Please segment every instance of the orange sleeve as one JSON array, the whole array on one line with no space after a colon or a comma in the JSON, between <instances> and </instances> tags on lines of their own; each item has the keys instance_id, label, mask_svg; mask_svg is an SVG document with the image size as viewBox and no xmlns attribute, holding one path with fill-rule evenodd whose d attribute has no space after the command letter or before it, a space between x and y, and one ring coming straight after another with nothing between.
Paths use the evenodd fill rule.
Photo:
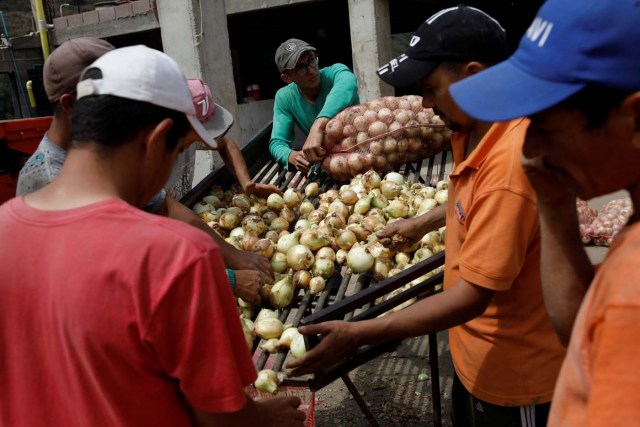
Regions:
<instances>
[{"instance_id":1,"label":"orange sleeve","mask_svg":"<svg viewBox=\"0 0 640 427\"><path fill-rule=\"evenodd\" d=\"M511 190L505 189L487 192L477 198L469 210L467 227L468 231L465 240L460 249L460 274L463 279L476 285L498 291L508 290L516 277L520 274L532 241L535 237L539 226L536 208L531 200Z\"/></svg>"},{"instance_id":2,"label":"orange sleeve","mask_svg":"<svg viewBox=\"0 0 640 427\"><path fill-rule=\"evenodd\" d=\"M592 330L594 352L592 356L592 363L590 370L592 378L591 385L591 392L588 403L588 414L589 426L619 426L626 425L633 420L640 420L640 409L637 393L640 388L640 376L638 372L637 364L640 359L640 342L636 339L640 334L640 309L636 306L617 307L609 308L600 322L595 324Z\"/></svg>"}]
</instances>

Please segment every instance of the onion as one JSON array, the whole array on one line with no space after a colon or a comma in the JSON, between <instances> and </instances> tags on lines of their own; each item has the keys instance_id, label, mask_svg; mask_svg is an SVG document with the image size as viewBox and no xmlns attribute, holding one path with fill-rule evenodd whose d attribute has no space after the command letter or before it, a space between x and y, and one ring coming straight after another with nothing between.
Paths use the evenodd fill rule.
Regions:
<instances>
[{"instance_id":1,"label":"onion","mask_svg":"<svg viewBox=\"0 0 640 427\"><path fill-rule=\"evenodd\" d=\"M276 212L271 211L267 211L262 215L263 221L264 221L266 225L270 225L273 220L279 216Z\"/></svg>"},{"instance_id":2,"label":"onion","mask_svg":"<svg viewBox=\"0 0 640 427\"><path fill-rule=\"evenodd\" d=\"M376 156L375 156L371 153L367 152L363 154L363 170L366 171L370 170L373 165Z\"/></svg>"},{"instance_id":3,"label":"onion","mask_svg":"<svg viewBox=\"0 0 640 427\"><path fill-rule=\"evenodd\" d=\"M267 206L271 209L276 210L274 211L279 211L285 206L284 199L280 195L276 193L273 193L268 196L267 201Z\"/></svg>"},{"instance_id":4,"label":"onion","mask_svg":"<svg viewBox=\"0 0 640 427\"><path fill-rule=\"evenodd\" d=\"M374 111L377 112L386 107L384 100L380 99L375 99L371 101L367 104L367 105L369 109Z\"/></svg>"},{"instance_id":5,"label":"onion","mask_svg":"<svg viewBox=\"0 0 640 427\"><path fill-rule=\"evenodd\" d=\"M326 285L326 283L324 278L320 276L316 276L311 279L310 282L309 288L311 293L315 295L321 292L325 289Z\"/></svg>"},{"instance_id":6,"label":"onion","mask_svg":"<svg viewBox=\"0 0 640 427\"><path fill-rule=\"evenodd\" d=\"M448 179L444 179L437 182L436 186L436 190L444 190L448 189L449 185L449 181Z\"/></svg>"},{"instance_id":7,"label":"onion","mask_svg":"<svg viewBox=\"0 0 640 427\"><path fill-rule=\"evenodd\" d=\"M325 127L324 131L327 136L331 139L335 141L339 140L342 136L343 126L342 121L334 118L328 121Z\"/></svg>"},{"instance_id":8,"label":"onion","mask_svg":"<svg viewBox=\"0 0 640 427\"><path fill-rule=\"evenodd\" d=\"M299 240L300 244L306 246L312 251L316 251L321 248L328 246L330 242L325 236L318 233L317 229L306 229L301 235Z\"/></svg>"},{"instance_id":9,"label":"onion","mask_svg":"<svg viewBox=\"0 0 640 427\"><path fill-rule=\"evenodd\" d=\"M395 121L390 124L388 129L390 133L391 133L395 136L401 136L398 134L402 133L400 132L403 128L403 125L396 121Z\"/></svg>"},{"instance_id":10,"label":"onion","mask_svg":"<svg viewBox=\"0 0 640 427\"><path fill-rule=\"evenodd\" d=\"M399 195L401 190L400 186L394 182L388 181L384 180L386 181L382 181L381 186L380 188L383 195L389 199L393 199Z\"/></svg>"},{"instance_id":11,"label":"onion","mask_svg":"<svg viewBox=\"0 0 640 427\"><path fill-rule=\"evenodd\" d=\"M315 208L313 204L308 200L305 199L300 205L298 211L299 209L300 217L302 218L306 218L308 214L314 210Z\"/></svg>"},{"instance_id":12,"label":"onion","mask_svg":"<svg viewBox=\"0 0 640 427\"><path fill-rule=\"evenodd\" d=\"M401 108L399 109L394 112L395 117L395 121L397 122L402 126L406 125L409 120L410 120L410 116L408 112L407 113L408 108Z\"/></svg>"},{"instance_id":13,"label":"onion","mask_svg":"<svg viewBox=\"0 0 640 427\"><path fill-rule=\"evenodd\" d=\"M245 217L242 221L242 227L246 233L256 236L260 236L265 233L269 229L265 223L261 218L256 215L250 215Z\"/></svg>"},{"instance_id":14,"label":"onion","mask_svg":"<svg viewBox=\"0 0 640 427\"><path fill-rule=\"evenodd\" d=\"M290 233L283 236L279 238L276 246L276 250L281 253L287 254L288 250L294 246L299 245L299 236L298 232L293 232L295 233Z\"/></svg>"},{"instance_id":15,"label":"onion","mask_svg":"<svg viewBox=\"0 0 640 427\"><path fill-rule=\"evenodd\" d=\"M367 197L361 199L357 201L353 209L354 213L360 214L364 214L370 209L372 200L372 197Z\"/></svg>"},{"instance_id":16,"label":"onion","mask_svg":"<svg viewBox=\"0 0 640 427\"><path fill-rule=\"evenodd\" d=\"M356 242L357 244L357 239L355 233L349 229L345 229L340 232L336 239L337 246L341 249L347 250L351 249Z\"/></svg>"},{"instance_id":17,"label":"onion","mask_svg":"<svg viewBox=\"0 0 640 427\"><path fill-rule=\"evenodd\" d=\"M422 104L422 100L420 99L416 99L411 102L411 110L417 113L420 112L421 112L425 109L424 108Z\"/></svg>"},{"instance_id":18,"label":"onion","mask_svg":"<svg viewBox=\"0 0 640 427\"><path fill-rule=\"evenodd\" d=\"M281 309L291 304L295 293L295 287L292 278L293 274L286 274L283 278L276 282L271 289L269 300L274 308ZM279 338L279 336L272 338Z\"/></svg>"},{"instance_id":19,"label":"onion","mask_svg":"<svg viewBox=\"0 0 640 427\"><path fill-rule=\"evenodd\" d=\"M346 262L347 257L348 253L347 250L342 249L338 249L340 250L336 251L336 261L338 264L339 265L344 265Z\"/></svg>"},{"instance_id":20,"label":"onion","mask_svg":"<svg viewBox=\"0 0 640 427\"><path fill-rule=\"evenodd\" d=\"M368 153L372 154L375 156L381 155L384 151L384 148L383 141L379 140L374 140L369 143L368 149Z\"/></svg>"},{"instance_id":21,"label":"onion","mask_svg":"<svg viewBox=\"0 0 640 427\"><path fill-rule=\"evenodd\" d=\"M339 198L338 200L334 200L329 206L329 214L334 213L335 213L339 214L345 221L349 214L349 209L345 203L343 203Z\"/></svg>"},{"instance_id":22,"label":"onion","mask_svg":"<svg viewBox=\"0 0 640 427\"><path fill-rule=\"evenodd\" d=\"M294 231L299 231L297 230L303 231L309 228L311 225L308 220L304 219L301 219L297 221L294 226Z\"/></svg>"},{"instance_id":23,"label":"onion","mask_svg":"<svg viewBox=\"0 0 640 427\"><path fill-rule=\"evenodd\" d=\"M422 142L417 138L412 138L408 139L408 151L411 153L416 153L416 154L420 152L422 148Z\"/></svg>"},{"instance_id":24,"label":"onion","mask_svg":"<svg viewBox=\"0 0 640 427\"><path fill-rule=\"evenodd\" d=\"M368 110L364 111L363 115L366 119L368 124L371 124L372 122L377 120L377 111L375 111L371 109L366 109Z\"/></svg>"},{"instance_id":25,"label":"onion","mask_svg":"<svg viewBox=\"0 0 640 427\"><path fill-rule=\"evenodd\" d=\"M297 335L301 335L296 327L289 327L284 330L278 342L279 347L284 347L288 348L290 347L293 340Z\"/></svg>"},{"instance_id":26,"label":"onion","mask_svg":"<svg viewBox=\"0 0 640 427\"><path fill-rule=\"evenodd\" d=\"M343 137L348 138L355 134L357 131L357 130L353 124L345 124L343 127L343 133L342 131ZM344 144L344 140L343 138L343 142Z\"/></svg>"},{"instance_id":27,"label":"onion","mask_svg":"<svg viewBox=\"0 0 640 427\"><path fill-rule=\"evenodd\" d=\"M210 204L203 202L198 202L192 209L194 213L195 213L199 215L207 212L211 212L214 208L214 206Z\"/></svg>"},{"instance_id":28,"label":"onion","mask_svg":"<svg viewBox=\"0 0 640 427\"><path fill-rule=\"evenodd\" d=\"M397 149L398 153L404 152L408 150L409 144L409 140L405 138L404 138L397 140Z\"/></svg>"},{"instance_id":29,"label":"onion","mask_svg":"<svg viewBox=\"0 0 640 427\"><path fill-rule=\"evenodd\" d=\"M275 251L275 244L269 239L264 238L257 241L253 246L252 251L258 253L268 259L271 258Z\"/></svg>"},{"instance_id":30,"label":"onion","mask_svg":"<svg viewBox=\"0 0 640 427\"><path fill-rule=\"evenodd\" d=\"M345 180L348 176L348 170L349 172L347 161L345 157L341 155L337 155L332 157L329 163L329 168L328 172L334 177L339 180Z\"/></svg>"},{"instance_id":31,"label":"onion","mask_svg":"<svg viewBox=\"0 0 640 427\"><path fill-rule=\"evenodd\" d=\"M385 169L387 165L387 160L384 156L380 155L382 156L377 156L374 158L373 167L377 170L381 171Z\"/></svg>"},{"instance_id":32,"label":"onion","mask_svg":"<svg viewBox=\"0 0 640 427\"><path fill-rule=\"evenodd\" d=\"M276 394L278 390L278 382L277 375L274 370L268 369L259 371L257 378L254 383L256 389L264 392L272 394Z\"/></svg>"},{"instance_id":33,"label":"onion","mask_svg":"<svg viewBox=\"0 0 640 427\"><path fill-rule=\"evenodd\" d=\"M249 198L246 194L238 194L233 196L231 204L234 206L239 207L244 213L249 212L252 203L251 202Z\"/></svg>"},{"instance_id":34,"label":"onion","mask_svg":"<svg viewBox=\"0 0 640 427\"><path fill-rule=\"evenodd\" d=\"M233 246L237 249L242 250L244 250L238 238L236 237L229 237L225 239L225 241Z\"/></svg>"},{"instance_id":35,"label":"onion","mask_svg":"<svg viewBox=\"0 0 640 427\"><path fill-rule=\"evenodd\" d=\"M228 210L222 214L219 221L220 227L226 230L231 230L235 228L240 224L241 218L236 214Z\"/></svg>"},{"instance_id":36,"label":"onion","mask_svg":"<svg viewBox=\"0 0 640 427\"><path fill-rule=\"evenodd\" d=\"M279 252L275 252L270 261L271 267L275 273L284 273L288 268L288 266L286 254Z\"/></svg>"},{"instance_id":37,"label":"onion","mask_svg":"<svg viewBox=\"0 0 640 427\"><path fill-rule=\"evenodd\" d=\"M319 276L325 279L329 278L334 274L335 270L335 265L333 261L325 259L315 259L314 263L312 267L312 272L315 277Z\"/></svg>"},{"instance_id":38,"label":"onion","mask_svg":"<svg viewBox=\"0 0 640 427\"><path fill-rule=\"evenodd\" d=\"M286 206L280 211L280 217L284 218L288 223L292 223L296 219L296 215L294 211L290 208Z\"/></svg>"},{"instance_id":39,"label":"onion","mask_svg":"<svg viewBox=\"0 0 640 427\"><path fill-rule=\"evenodd\" d=\"M284 193L283 198L285 205L291 209L292 209L300 204L301 200L302 202L302 197L300 193L295 190L296 189L288 188Z\"/></svg>"},{"instance_id":40,"label":"onion","mask_svg":"<svg viewBox=\"0 0 640 427\"><path fill-rule=\"evenodd\" d=\"M375 260L373 268L373 276L375 280L379 281L383 280L387 278L392 267L390 260L384 258L380 258Z\"/></svg>"},{"instance_id":41,"label":"onion","mask_svg":"<svg viewBox=\"0 0 640 427\"><path fill-rule=\"evenodd\" d=\"M400 174L396 172L391 172L384 176L384 181L388 181L396 183L398 186L402 186L405 182L404 177Z\"/></svg>"},{"instance_id":42,"label":"onion","mask_svg":"<svg viewBox=\"0 0 640 427\"><path fill-rule=\"evenodd\" d=\"M413 263L417 263L430 257L433 256L433 252L424 246L423 248L418 249L414 254L412 260Z\"/></svg>"},{"instance_id":43,"label":"onion","mask_svg":"<svg viewBox=\"0 0 640 427\"><path fill-rule=\"evenodd\" d=\"M340 229L344 228L346 222L345 217L335 212L332 212L327 215L324 220L325 224L329 224L332 228L336 229Z\"/></svg>"},{"instance_id":44,"label":"onion","mask_svg":"<svg viewBox=\"0 0 640 427\"><path fill-rule=\"evenodd\" d=\"M310 198L316 197L318 195L319 189L319 185L316 181L311 183L307 184L305 188L305 195Z\"/></svg>"},{"instance_id":45,"label":"onion","mask_svg":"<svg viewBox=\"0 0 640 427\"><path fill-rule=\"evenodd\" d=\"M395 119L395 117L391 109L385 107L378 111L377 116L378 120L382 122L386 125L390 125Z\"/></svg>"},{"instance_id":46,"label":"onion","mask_svg":"<svg viewBox=\"0 0 640 427\"><path fill-rule=\"evenodd\" d=\"M244 235L245 233L244 229L241 227L236 227L229 233L229 237L240 237Z\"/></svg>"},{"instance_id":47,"label":"onion","mask_svg":"<svg viewBox=\"0 0 640 427\"><path fill-rule=\"evenodd\" d=\"M353 224L348 227L348 230L351 230L355 235L357 240L360 241L366 241L371 232L366 229L366 228L359 224Z\"/></svg>"},{"instance_id":48,"label":"onion","mask_svg":"<svg viewBox=\"0 0 640 427\"><path fill-rule=\"evenodd\" d=\"M276 353L280 351L279 340L278 338L272 338L270 339L265 341L264 343L260 344L259 348L262 350L272 354Z\"/></svg>"},{"instance_id":49,"label":"onion","mask_svg":"<svg viewBox=\"0 0 640 427\"><path fill-rule=\"evenodd\" d=\"M332 248L328 247L323 247L318 250L315 255L316 260L321 259L326 259L332 261L330 262L335 262L336 258L336 254L334 250Z\"/></svg>"},{"instance_id":50,"label":"onion","mask_svg":"<svg viewBox=\"0 0 640 427\"><path fill-rule=\"evenodd\" d=\"M353 125L357 131L362 132L366 131L367 130L368 122L366 117L364 116L359 116L354 118Z\"/></svg>"},{"instance_id":51,"label":"onion","mask_svg":"<svg viewBox=\"0 0 640 427\"><path fill-rule=\"evenodd\" d=\"M320 223L325 216L325 212L321 210L314 210L308 214L307 219L308 220L310 224L316 224Z\"/></svg>"},{"instance_id":52,"label":"onion","mask_svg":"<svg viewBox=\"0 0 640 427\"><path fill-rule=\"evenodd\" d=\"M239 239L242 249L246 251L252 251L259 239L258 237L246 234L239 238Z\"/></svg>"},{"instance_id":53,"label":"onion","mask_svg":"<svg viewBox=\"0 0 640 427\"><path fill-rule=\"evenodd\" d=\"M271 230L281 231L284 230L288 230L289 226L289 222L284 218L280 217L274 218L269 227L270 229Z\"/></svg>"},{"instance_id":54,"label":"onion","mask_svg":"<svg viewBox=\"0 0 640 427\"><path fill-rule=\"evenodd\" d=\"M313 265L314 261L314 256L308 247L300 244L294 246L288 250L287 255L287 261L290 267L294 270L304 270L308 269Z\"/></svg>"},{"instance_id":55,"label":"onion","mask_svg":"<svg viewBox=\"0 0 640 427\"><path fill-rule=\"evenodd\" d=\"M379 188L381 183L381 179L378 173L372 170L366 172L363 176L363 180L365 187L366 187L370 190L372 189Z\"/></svg>"},{"instance_id":56,"label":"onion","mask_svg":"<svg viewBox=\"0 0 640 427\"><path fill-rule=\"evenodd\" d=\"M368 271L372 268L374 263L374 259L372 255L363 247L359 245L354 245L349 251L347 257L347 264L350 269L355 273L364 273Z\"/></svg>"},{"instance_id":57,"label":"onion","mask_svg":"<svg viewBox=\"0 0 640 427\"><path fill-rule=\"evenodd\" d=\"M352 189L348 188L340 193L340 199L344 204L349 206L353 205L357 202L358 198L357 195Z\"/></svg>"},{"instance_id":58,"label":"onion","mask_svg":"<svg viewBox=\"0 0 640 427\"><path fill-rule=\"evenodd\" d=\"M365 131L360 131L356 136L356 140L355 138L356 145L363 143L369 139L369 136L367 132Z\"/></svg>"},{"instance_id":59,"label":"onion","mask_svg":"<svg viewBox=\"0 0 640 427\"><path fill-rule=\"evenodd\" d=\"M409 255L403 252L397 252L395 256L395 261L397 265L401 266L408 265L411 261L411 259Z\"/></svg>"},{"instance_id":60,"label":"onion","mask_svg":"<svg viewBox=\"0 0 640 427\"><path fill-rule=\"evenodd\" d=\"M334 189L330 189L321 195L320 198L322 203L330 203L339 198L339 193L338 191Z\"/></svg>"},{"instance_id":61,"label":"onion","mask_svg":"<svg viewBox=\"0 0 640 427\"><path fill-rule=\"evenodd\" d=\"M280 320L276 317L264 317L266 318L257 319L254 323L254 331L256 335L263 339L267 340L271 338L279 338L284 330L284 326Z\"/></svg>"},{"instance_id":62,"label":"onion","mask_svg":"<svg viewBox=\"0 0 640 427\"><path fill-rule=\"evenodd\" d=\"M347 223L347 225L361 222L364 218L365 217L361 214L353 212L349 217Z\"/></svg>"},{"instance_id":63,"label":"onion","mask_svg":"<svg viewBox=\"0 0 640 427\"><path fill-rule=\"evenodd\" d=\"M394 110L398 108L398 98L397 98L393 96L386 96L382 98L382 100L387 107L391 110Z\"/></svg>"},{"instance_id":64,"label":"onion","mask_svg":"<svg viewBox=\"0 0 640 427\"><path fill-rule=\"evenodd\" d=\"M397 150L397 140L392 137L388 137L384 140L383 145L383 150L385 154L395 153Z\"/></svg>"},{"instance_id":65,"label":"onion","mask_svg":"<svg viewBox=\"0 0 640 427\"><path fill-rule=\"evenodd\" d=\"M441 191L437 191L434 197L434 198L437 202L439 205L443 205L447 203L448 199L448 190L439 190Z\"/></svg>"},{"instance_id":66,"label":"onion","mask_svg":"<svg viewBox=\"0 0 640 427\"><path fill-rule=\"evenodd\" d=\"M305 270L298 270L300 271L296 271L293 277L293 281L294 283L298 288L307 289L309 288L309 284L312 277L311 273L309 271Z\"/></svg>"},{"instance_id":67,"label":"onion","mask_svg":"<svg viewBox=\"0 0 640 427\"><path fill-rule=\"evenodd\" d=\"M371 137L376 137L381 135L387 132L388 131L388 127L387 126L384 122L380 121L374 121L369 125L368 130L368 136Z\"/></svg>"}]
</instances>

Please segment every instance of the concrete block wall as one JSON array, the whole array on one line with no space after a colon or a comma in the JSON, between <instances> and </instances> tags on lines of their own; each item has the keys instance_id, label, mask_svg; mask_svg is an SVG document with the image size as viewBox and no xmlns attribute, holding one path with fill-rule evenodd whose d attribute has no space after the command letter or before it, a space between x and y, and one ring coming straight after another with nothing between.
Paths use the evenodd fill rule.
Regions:
<instances>
[{"instance_id":1,"label":"concrete block wall","mask_svg":"<svg viewBox=\"0 0 640 427\"><path fill-rule=\"evenodd\" d=\"M121 19L124 19L147 14L153 12L154 0L138 0L114 6L100 7L93 11L83 12L83 13L54 18L53 23L55 30L63 30L67 28L89 25Z\"/></svg>"}]
</instances>

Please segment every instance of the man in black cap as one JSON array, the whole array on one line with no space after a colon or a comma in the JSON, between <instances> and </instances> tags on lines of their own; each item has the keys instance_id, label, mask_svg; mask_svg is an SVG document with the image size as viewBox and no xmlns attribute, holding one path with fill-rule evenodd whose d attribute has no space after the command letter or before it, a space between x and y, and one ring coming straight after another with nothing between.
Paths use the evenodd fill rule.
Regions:
<instances>
[{"instance_id":1,"label":"man in black cap","mask_svg":"<svg viewBox=\"0 0 640 427\"><path fill-rule=\"evenodd\" d=\"M308 172L311 163L321 161L326 154L322 146L323 133L326 123L344 108L360 103L358 95L356 78L346 65L337 63L331 66L319 69L319 60L315 48L302 40L292 38L282 43L278 48L275 55L275 61L280 72L280 77L287 85L276 93L274 106L273 127L269 147L270 153L279 164L289 168L294 167L304 173ZM292 148L294 137L294 126L298 126L307 137L302 150Z\"/></svg>"},{"instance_id":2,"label":"man in black cap","mask_svg":"<svg viewBox=\"0 0 640 427\"><path fill-rule=\"evenodd\" d=\"M322 342L305 356L288 363L293 375L316 371L340 360L361 345L407 338L449 329L449 340L455 372L452 396L454 426L545 426L557 373L565 353L558 341L543 302L540 278L540 233L534 193L520 165L523 140L529 122L524 118L502 123L481 122L473 119L458 108L447 91L451 84L483 70L507 56L506 35L499 23L481 10L462 5L440 11L425 21L412 38L408 50L379 69L378 74L385 81L395 86L408 86L417 82L423 91L423 106L434 110L453 131L452 140L455 167L450 177L449 204L417 217L395 222L379 233L379 238L402 234L408 246L441 223L446 211L446 252L444 291L393 314L362 322L331 322L300 328L302 334L323 334Z\"/></svg>"}]
</instances>

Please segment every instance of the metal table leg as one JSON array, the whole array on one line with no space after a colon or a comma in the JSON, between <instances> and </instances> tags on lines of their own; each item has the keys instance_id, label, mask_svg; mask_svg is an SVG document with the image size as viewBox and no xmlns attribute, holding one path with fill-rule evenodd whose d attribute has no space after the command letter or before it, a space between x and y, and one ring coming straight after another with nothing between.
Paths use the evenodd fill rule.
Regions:
<instances>
[{"instance_id":1,"label":"metal table leg","mask_svg":"<svg viewBox=\"0 0 640 427\"><path fill-rule=\"evenodd\" d=\"M437 336L435 332L428 335L429 343L429 360L431 377L432 399L432 403L433 421L434 427L441 427L442 423L441 418L441 402L439 378L438 349Z\"/></svg>"},{"instance_id":2,"label":"metal table leg","mask_svg":"<svg viewBox=\"0 0 640 427\"><path fill-rule=\"evenodd\" d=\"M371 426L374 427L380 427L380 425L375 418L373 414L368 407L357 389L349 377L346 373L340 376L352 395Z\"/></svg>"}]
</instances>

